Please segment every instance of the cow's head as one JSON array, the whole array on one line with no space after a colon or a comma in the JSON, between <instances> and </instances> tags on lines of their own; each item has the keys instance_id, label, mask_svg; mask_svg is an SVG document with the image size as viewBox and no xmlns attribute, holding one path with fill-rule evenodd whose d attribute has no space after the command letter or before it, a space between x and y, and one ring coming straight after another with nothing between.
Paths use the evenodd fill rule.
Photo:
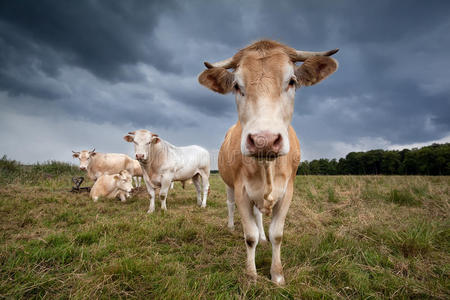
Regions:
<instances>
[{"instance_id":1,"label":"cow's head","mask_svg":"<svg viewBox=\"0 0 450 300\"><path fill-rule=\"evenodd\" d=\"M114 175L115 185L118 189L125 191L128 193L130 193L131 192L133 187L132 184L132 177L130 173L126 170L122 170L119 174Z\"/></svg>"},{"instance_id":2,"label":"cow's head","mask_svg":"<svg viewBox=\"0 0 450 300\"><path fill-rule=\"evenodd\" d=\"M87 170L87 169L92 157L94 157L96 154L95 149L91 150L93 151L83 150L78 152L72 151L73 153L72 157L77 158L80 160L80 167L79 165L80 170Z\"/></svg>"},{"instance_id":3,"label":"cow's head","mask_svg":"<svg viewBox=\"0 0 450 300\"><path fill-rule=\"evenodd\" d=\"M141 162L147 162L150 156L150 148L151 144L157 144L160 140L157 134L156 134L144 129L143 129L132 132L129 132L128 135L124 136L125 141L134 143L135 149L135 155L137 160Z\"/></svg>"},{"instance_id":4,"label":"cow's head","mask_svg":"<svg viewBox=\"0 0 450 300\"><path fill-rule=\"evenodd\" d=\"M266 160L272 159L288 153L290 148L288 134L288 127L291 122L294 106L295 90L300 87L314 85L333 73L338 67L337 61L327 56L337 53L338 49L324 52L315 52L299 51L276 42L267 40L263 40L255 43L241 50L231 58L213 64L205 62L207 69L200 74L198 79L201 84L216 92L224 94L231 92L235 94L239 120L242 126L241 151L244 155ZM296 62L304 62L297 66ZM231 73L228 69L233 69Z\"/></svg>"}]
</instances>

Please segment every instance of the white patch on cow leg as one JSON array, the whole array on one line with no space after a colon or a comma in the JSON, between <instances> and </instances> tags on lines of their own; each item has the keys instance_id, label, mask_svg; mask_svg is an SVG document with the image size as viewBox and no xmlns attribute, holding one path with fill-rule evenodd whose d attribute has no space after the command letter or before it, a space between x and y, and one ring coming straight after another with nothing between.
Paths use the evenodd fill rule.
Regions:
<instances>
[{"instance_id":1,"label":"white patch on cow leg","mask_svg":"<svg viewBox=\"0 0 450 300\"><path fill-rule=\"evenodd\" d=\"M281 244L283 237L284 222L291 203L293 191L294 191L294 185L293 181L289 181L286 187L286 192L283 199L275 205L272 215L272 221L269 227L269 238L272 245L272 265L270 268L270 275L273 282L279 285L284 285L285 283L283 272L283 266L281 263Z\"/></svg>"},{"instance_id":2,"label":"white patch on cow leg","mask_svg":"<svg viewBox=\"0 0 450 300\"><path fill-rule=\"evenodd\" d=\"M272 220L269 229L269 238L272 244L272 251L271 278L273 282L279 285L285 285L285 279L283 273L283 269L281 261L281 246L283 234L284 225L286 216L289 208L293 193L293 181L290 181L287 186L286 192L282 202L278 202L275 206L273 211Z\"/></svg>"},{"instance_id":3,"label":"white patch on cow leg","mask_svg":"<svg viewBox=\"0 0 450 300\"><path fill-rule=\"evenodd\" d=\"M267 242L266 236L264 230L263 222L263 218L262 214L259 209L255 206L253 206L253 212L255 216L256 222L258 228L259 234L259 238L263 244Z\"/></svg>"},{"instance_id":4,"label":"white patch on cow leg","mask_svg":"<svg viewBox=\"0 0 450 300\"><path fill-rule=\"evenodd\" d=\"M170 189L173 189L174 187L174 182L171 182L170 187Z\"/></svg>"},{"instance_id":5,"label":"white patch on cow leg","mask_svg":"<svg viewBox=\"0 0 450 300\"><path fill-rule=\"evenodd\" d=\"M209 188L209 180L207 175L206 174L202 174L201 177L202 181L202 185L203 197L201 205L202 208L206 208L207 196L208 196Z\"/></svg>"},{"instance_id":6,"label":"white patch on cow leg","mask_svg":"<svg viewBox=\"0 0 450 300\"><path fill-rule=\"evenodd\" d=\"M228 227L230 230L234 230L234 214L235 206L234 193L234 189L229 187L230 186L226 186L227 199L228 213Z\"/></svg>"},{"instance_id":7,"label":"white patch on cow leg","mask_svg":"<svg viewBox=\"0 0 450 300\"><path fill-rule=\"evenodd\" d=\"M192 179L192 181L196 189L197 193L197 205L200 206L202 205L202 201L201 197L202 191L200 179L201 181L201 179L200 175L196 174Z\"/></svg>"},{"instance_id":8,"label":"white patch on cow leg","mask_svg":"<svg viewBox=\"0 0 450 300\"><path fill-rule=\"evenodd\" d=\"M161 203L161 209L163 210L167 210L166 202L169 189L172 182L172 178L164 177L163 177L161 181L161 186L159 195Z\"/></svg>"},{"instance_id":9,"label":"white patch on cow leg","mask_svg":"<svg viewBox=\"0 0 450 300\"><path fill-rule=\"evenodd\" d=\"M246 242L247 256L246 270L248 274L252 279L256 279L257 276L255 260L256 245L257 247L259 237L258 230L254 217L253 220L248 220L248 224L243 227L247 227L244 234L245 242Z\"/></svg>"},{"instance_id":10,"label":"white patch on cow leg","mask_svg":"<svg viewBox=\"0 0 450 300\"><path fill-rule=\"evenodd\" d=\"M120 192L119 196L121 201L122 202L126 202L126 196L124 192Z\"/></svg>"},{"instance_id":11,"label":"white patch on cow leg","mask_svg":"<svg viewBox=\"0 0 450 300\"><path fill-rule=\"evenodd\" d=\"M161 209L166 211L167 209L166 202L167 198L167 194L160 193L159 197L161 202Z\"/></svg>"},{"instance_id":12,"label":"white patch on cow leg","mask_svg":"<svg viewBox=\"0 0 450 300\"><path fill-rule=\"evenodd\" d=\"M244 237L247 251L247 255L246 272L250 276L252 280L256 280L257 276L255 260L255 252L259 239L259 233L252 207L253 206L248 199L236 199L236 203L240 214L244 233Z\"/></svg>"},{"instance_id":13,"label":"white patch on cow leg","mask_svg":"<svg viewBox=\"0 0 450 300\"><path fill-rule=\"evenodd\" d=\"M277 215L277 216L274 215L271 223L269 229L269 237L272 244L272 257L271 274L271 278L273 282L279 285L284 285L285 283L281 261L281 246L283 233L284 219Z\"/></svg>"},{"instance_id":14,"label":"white patch on cow leg","mask_svg":"<svg viewBox=\"0 0 450 300\"><path fill-rule=\"evenodd\" d=\"M149 194L149 208L147 212L148 213L153 213L155 210L155 193L154 189L150 190L152 191L148 190Z\"/></svg>"},{"instance_id":15,"label":"white patch on cow leg","mask_svg":"<svg viewBox=\"0 0 450 300\"><path fill-rule=\"evenodd\" d=\"M153 213L155 209L155 202L154 204L155 198L155 191L151 184L150 179L148 176L148 175L144 170L143 175L143 179L150 197L149 198L149 208L147 212L148 213Z\"/></svg>"}]
</instances>

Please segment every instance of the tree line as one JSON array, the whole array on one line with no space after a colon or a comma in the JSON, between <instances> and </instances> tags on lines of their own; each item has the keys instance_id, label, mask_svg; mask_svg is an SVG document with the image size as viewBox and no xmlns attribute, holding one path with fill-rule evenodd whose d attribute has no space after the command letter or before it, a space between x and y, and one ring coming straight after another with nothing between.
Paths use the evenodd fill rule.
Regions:
<instances>
[{"instance_id":1,"label":"tree line","mask_svg":"<svg viewBox=\"0 0 450 300\"><path fill-rule=\"evenodd\" d=\"M379 174L390 175L450 175L450 142L443 144L434 144L420 148L397 150L382 150L380 149L363 152L352 152L347 154L346 157L338 160L334 159L321 159L301 162L298 169L297 174L302 175L375 175Z\"/></svg>"}]
</instances>

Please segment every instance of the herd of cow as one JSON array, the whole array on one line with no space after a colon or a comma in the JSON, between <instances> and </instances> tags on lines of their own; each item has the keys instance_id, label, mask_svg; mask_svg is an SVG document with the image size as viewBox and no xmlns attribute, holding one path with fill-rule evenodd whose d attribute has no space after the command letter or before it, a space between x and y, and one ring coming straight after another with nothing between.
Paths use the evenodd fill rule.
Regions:
<instances>
[{"instance_id":1,"label":"herd of cow","mask_svg":"<svg viewBox=\"0 0 450 300\"><path fill-rule=\"evenodd\" d=\"M226 185L228 212L228 228L234 229L234 210L236 205L241 218L247 254L246 272L252 279L256 279L255 250L258 242L266 240L262 218L262 214L272 217L269 228L269 239L272 245L271 280L279 285L285 284L280 251L285 219L292 199L295 176L300 159L300 148L298 139L291 123L294 107L295 90L301 87L314 85L335 72L338 67L337 61L330 57L339 49L322 52L300 51L271 40L260 40L237 52L233 57L213 64L205 62L206 69L198 76L199 83L208 88L222 94L234 92L238 111L238 122L228 130L219 153L218 162L219 172ZM123 202L132 190L132 177L143 177L150 199L149 214L155 210L155 191L159 190L161 208L165 210L168 191L173 182L191 180L197 189L197 204L205 208L209 187L210 159L208 151L198 146L176 147L161 138L156 134L146 130L139 130L128 133L123 139L134 144L136 161L123 154L104 154L93 151L74 152L73 156L80 159L80 168L87 171L89 177L96 181L90 193L95 202L100 196L109 197L119 196ZM303 62L300 66L295 63Z\"/></svg>"}]
</instances>

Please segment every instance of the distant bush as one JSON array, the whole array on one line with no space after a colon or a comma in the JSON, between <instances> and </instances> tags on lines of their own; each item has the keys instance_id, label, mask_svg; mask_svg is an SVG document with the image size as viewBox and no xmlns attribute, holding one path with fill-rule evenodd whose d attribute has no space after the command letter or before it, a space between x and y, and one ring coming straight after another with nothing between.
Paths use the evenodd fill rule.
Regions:
<instances>
[{"instance_id":1,"label":"distant bush","mask_svg":"<svg viewBox=\"0 0 450 300\"><path fill-rule=\"evenodd\" d=\"M73 174L78 172L78 168L68 163L53 161L49 161L42 164L38 163L31 166L31 172L34 173L39 173L48 175L52 176L56 176L64 174Z\"/></svg>"},{"instance_id":2,"label":"distant bush","mask_svg":"<svg viewBox=\"0 0 450 300\"><path fill-rule=\"evenodd\" d=\"M0 160L0 183L25 182L36 182L46 178L57 177L63 175L73 175L71 176L81 175L78 168L68 163L54 161L50 161L42 163L38 163L30 165L24 165L14 160L8 159L5 154Z\"/></svg>"},{"instance_id":3,"label":"distant bush","mask_svg":"<svg viewBox=\"0 0 450 300\"><path fill-rule=\"evenodd\" d=\"M14 160L9 160L6 155L2 155L4 156L0 159L0 173L2 177L4 176L8 176L19 173L21 169L20 165L21 164Z\"/></svg>"},{"instance_id":4,"label":"distant bush","mask_svg":"<svg viewBox=\"0 0 450 300\"><path fill-rule=\"evenodd\" d=\"M0 183L11 181L13 179L19 176L22 170L20 163L14 160L9 160L5 154L0 160Z\"/></svg>"}]
</instances>

